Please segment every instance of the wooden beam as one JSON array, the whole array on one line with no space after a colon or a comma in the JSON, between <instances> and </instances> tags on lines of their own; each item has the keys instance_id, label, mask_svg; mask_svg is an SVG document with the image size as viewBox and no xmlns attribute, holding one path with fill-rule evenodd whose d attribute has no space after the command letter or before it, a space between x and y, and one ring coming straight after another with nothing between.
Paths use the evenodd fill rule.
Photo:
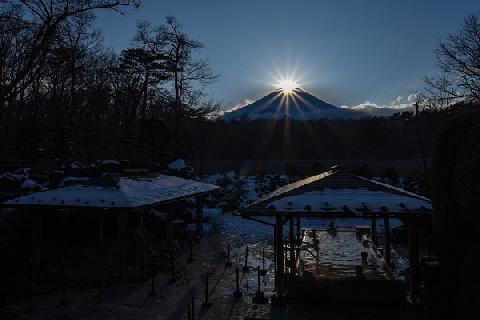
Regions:
<instances>
[{"instance_id":1,"label":"wooden beam","mask_svg":"<svg viewBox=\"0 0 480 320\"><path fill-rule=\"evenodd\" d=\"M262 224L271 226L275 227L275 224L269 222L254 218L250 217L241 217L244 219L251 220Z\"/></svg>"}]
</instances>

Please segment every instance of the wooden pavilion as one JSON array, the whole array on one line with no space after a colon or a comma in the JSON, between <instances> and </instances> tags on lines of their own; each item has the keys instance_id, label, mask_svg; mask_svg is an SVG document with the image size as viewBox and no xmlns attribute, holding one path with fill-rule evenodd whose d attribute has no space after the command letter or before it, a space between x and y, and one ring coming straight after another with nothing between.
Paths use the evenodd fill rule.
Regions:
<instances>
[{"instance_id":1,"label":"wooden pavilion","mask_svg":"<svg viewBox=\"0 0 480 320\"><path fill-rule=\"evenodd\" d=\"M285 186L259 199L250 205L241 209L236 213L241 217L274 227L275 281L277 296L282 296L288 289L286 285L287 279L285 263L290 263L289 270L295 272L301 243L301 218L333 218L337 217L352 218L364 217L371 220L371 240L376 243L376 219L383 219L384 223L385 260L387 264L391 262L390 218L398 218L408 226L409 263L410 267L409 275L410 291L411 297L417 297L419 288L418 276L419 270L419 250L417 224L418 219L430 218L432 211L432 205L429 199L404 190L359 176L347 173L339 167L334 167L321 174L310 177ZM289 224L288 246L290 259L286 259L285 255L284 224ZM265 217L275 217L275 223L267 222Z\"/></svg>"},{"instance_id":2,"label":"wooden pavilion","mask_svg":"<svg viewBox=\"0 0 480 320\"><path fill-rule=\"evenodd\" d=\"M32 228L32 256L34 265L41 261L42 235L42 228L45 211L66 211L74 214L95 213L98 218L98 239L100 246L104 243L104 218L107 213L115 215L117 219L121 250L121 264L122 276L126 276L128 268L127 246L128 246L127 230L130 220L143 224L142 213L146 210L170 204L166 219L166 235L167 245L172 247L174 238L173 229L173 222L175 218L175 202L192 197L196 198L196 213L195 217L196 233L200 234L202 230L202 198L205 194L220 189L218 186L172 176L148 174L127 177L110 175L82 182L77 184L35 193L9 200L0 205L0 207L22 209L31 212L33 221Z\"/></svg>"}]
</instances>

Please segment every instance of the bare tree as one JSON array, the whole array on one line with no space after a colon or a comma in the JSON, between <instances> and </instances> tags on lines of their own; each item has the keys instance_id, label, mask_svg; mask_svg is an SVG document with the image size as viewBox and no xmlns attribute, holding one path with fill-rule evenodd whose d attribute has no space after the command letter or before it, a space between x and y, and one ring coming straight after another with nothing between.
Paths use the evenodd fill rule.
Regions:
<instances>
[{"instance_id":1,"label":"bare tree","mask_svg":"<svg viewBox=\"0 0 480 320\"><path fill-rule=\"evenodd\" d=\"M475 101L480 101L480 21L477 15L470 14L465 18L463 26L459 32L449 35L444 39L440 41L436 51L437 63L440 73L435 76L425 78L427 95L432 99L437 106L445 106L453 102L463 99L471 99Z\"/></svg>"},{"instance_id":2,"label":"bare tree","mask_svg":"<svg viewBox=\"0 0 480 320\"><path fill-rule=\"evenodd\" d=\"M219 76L212 72L206 59L195 58L195 55L197 51L203 48L203 44L195 40L190 39L187 34L183 32L182 27L176 18L170 16L166 18L166 24L152 28L150 24L145 22L139 24L136 41L143 43L150 51L163 54L165 71L170 75L174 97L173 106L173 114L175 125L174 132L174 152L178 151L178 146L180 131L180 119L184 117L187 110L191 111L193 105L187 102L199 102L199 98L202 94L201 87L206 84L216 79ZM212 107L212 103L202 104L195 104L200 108L205 107L204 111Z\"/></svg>"},{"instance_id":3,"label":"bare tree","mask_svg":"<svg viewBox=\"0 0 480 320\"><path fill-rule=\"evenodd\" d=\"M0 107L13 98L33 82L43 68L46 57L51 48L52 40L62 24L70 18L82 14L98 9L114 10L120 12L121 7L130 5L139 6L139 0L78 0L74 1L64 0L1 0L0 5L0 20L2 32L0 43L7 48L1 51L6 51L14 57L15 64L11 69L8 77L2 77L0 85ZM3 35L3 30L9 31Z\"/></svg>"}]
</instances>

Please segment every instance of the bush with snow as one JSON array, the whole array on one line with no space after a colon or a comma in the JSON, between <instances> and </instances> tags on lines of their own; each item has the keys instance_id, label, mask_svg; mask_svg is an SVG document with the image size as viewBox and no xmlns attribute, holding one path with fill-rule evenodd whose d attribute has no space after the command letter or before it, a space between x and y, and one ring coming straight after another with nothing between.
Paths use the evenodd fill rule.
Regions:
<instances>
[{"instance_id":1,"label":"bush with snow","mask_svg":"<svg viewBox=\"0 0 480 320\"><path fill-rule=\"evenodd\" d=\"M42 191L46 189L40 184L30 179L26 173L15 173L7 172L0 175L0 198L7 198L28 193L33 192Z\"/></svg>"},{"instance_id":2,"label":"bush with snow","mask_svg":"<svg viewBox=\"0 0 480 320\"><path fill-rule=\"evenodd\" d=\"M177 176L188 179L193 179L194 177L194 171L192 167L188 166L184 160L182 159L178 159L174 161L167 165L167 174Z\"/></svg>"}]
</instances>

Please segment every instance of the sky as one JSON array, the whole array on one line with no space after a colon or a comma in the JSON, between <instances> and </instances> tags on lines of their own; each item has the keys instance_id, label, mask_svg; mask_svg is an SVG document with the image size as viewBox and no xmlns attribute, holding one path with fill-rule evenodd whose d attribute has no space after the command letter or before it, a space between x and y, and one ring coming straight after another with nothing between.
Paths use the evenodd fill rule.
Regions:
<instances>
[{"instance_id":1,"label":"sky","mask_svg":"<svg viewBox=\"0 0 480 320\"><path fill-rule=\"evenodd\" d=\"M106 45L118 52L131 45L137 22L145 19L155 25L165 23L165 16L175 16L182 24L185 32L193 39L201 41L205 46L201 55L207 58L213 71L221 76L205 89L209 96L222 102L226 109L259 99L274 89L279 79L291 78L299 83L301 88L332 104L351 107L400 105L408 102L408 97L414 89L422 89L424 76L435 72L435 47L441 38L460 29L466 14L471 13L480 14L480 2L476 0L406 0L398 1L376 0L292 1L282 0L217 0L176 0L170 1L144 0L142 7L136 10L127 10L124 15L104 11L97 13L97 25L102 29Z\"/></svg>"}]
</instances>

